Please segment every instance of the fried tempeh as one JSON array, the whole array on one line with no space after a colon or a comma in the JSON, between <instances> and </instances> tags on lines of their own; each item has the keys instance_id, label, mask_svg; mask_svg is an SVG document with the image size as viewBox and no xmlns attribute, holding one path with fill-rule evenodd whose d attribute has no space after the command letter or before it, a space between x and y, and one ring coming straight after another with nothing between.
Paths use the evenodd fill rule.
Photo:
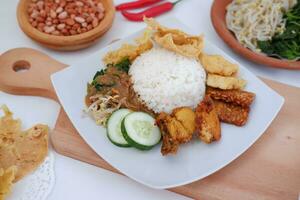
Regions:
<instances>
[{"instance_id":1,"label":"fried tempeh","mask_svg":"<svg viewBox=\"0 0 300 200\"><path fill-rule=\"evenodd\" d=\"M221 137L221 130L220 121L213 101L209 96L205 96L204 100L200 103L196 109L196 132L201 140L206 143L211 143L212 141L219 140Z\"/></svg>"},{"instance_id":2,"label":"fried tempeh","mask_svg":"<svg viewBox=\"0 0 300 200\"><path fill-rule=\"evenodd\" d=\"M242 79L234 77L229 77L221 76L213 74L208 74L206 84L211 87L217 88L225 90L232 89L243 89L246 85L246 81Z\"/></svg>"},{"instance_id":3,"label":"fried tempeh","mask_svg":"<svg viewBox=\"0 0 300 200\"><path fill-rule=\"evenodd\" d=\"M230 62L223 57L219 55L209 55L202 53L200 57L200 59L201 63L207 72L213 74L217 74L223 76L231 76L237 73L239 68L237 64L234 64Z\"/></svg>"},{"instance_id":4,"label":"fried tempeh","mask_svg":"<svg viewBox=\"0 0 300 200\"><path fill-rule=\"evenodd\" d=\"M207 87L206 92L206 94L211 96L213 100L220 100L224 101L228 103L232 103L243 107L248 107L251 105L255 98L255 94L251 92L244 91L238 90L223 90L215 88L209 87Z\"/></svg>"},{"instance_id":5,"label":"fried tempeh","mask_svg":"<svg viewBox=\"0 0 300 200\"><path fill-rule=\"evenodd\" d=\"M183 108L178 108L174 109L171 115L169 115L165 113L161 113L157 116L156 121L156 123L162 131L163 135L163 139L161 151L163 155L170 154L175 154L177 151L180 144L185 143L191 140L194 132L195 130L195 114L192 109L185 107L181 107Z\"/></svg>"},{"instance_id":6,"label":"fried tempeh","mask_svg":"<svg viewBox=\"0 0 300 200\"><path fill-rule=\"evenodd\" d=\"M250 108L248 107L243 107L229 103L217 100L214 100L215 107L218 115L219 119L223 122L236 125L237 126L241 126L245 125L248 119L249 111L250 113Z\"/></svg>"}]
</instances>

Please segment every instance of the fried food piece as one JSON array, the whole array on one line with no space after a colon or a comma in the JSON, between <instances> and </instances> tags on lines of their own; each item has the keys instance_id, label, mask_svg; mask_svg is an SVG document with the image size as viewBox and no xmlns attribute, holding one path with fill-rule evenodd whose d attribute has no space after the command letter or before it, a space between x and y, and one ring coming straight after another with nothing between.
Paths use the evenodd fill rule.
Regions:
<instances>
[{"instance_id":1,"label":"fried food piece","mask_svg":"<svg viewBox=\"0 0 300 200\"><path fill-rule=\"evenodd\" d=\"M162 26L152 18L145 18L144 20L147 24L149 29L153 30L153 37L155 42L164 48L175 52L187 57L198 59L203 49L204 45L204 41L203 36L192 36L185 33L177 29L170 29Z\"/></svg>"},{"instance_id":2,"label":"fried food piece","mask_svg":"<svg viewBox=\"0 0 300 200\"><path fill-rule=\"evenodd\" d=\"M13 180L15 179L15 175L17 171L17 167L15 166L11 166L5 170L2 168L0 168L0 200L4 200L5 196L7 196L10 192L11 188L13 184Z\"/></svg>"},{"instance_id":3,"label":"fried food piece","mask_svg":"<svg viewBox=\"0 0 300 200\"><path fill-rule=\"evenodd\" d=\"M234 77L228 77L211 74L208 74L206 82L207 85L214 88L217 88L225 90L232 89L242 89L246 86L246 82L245 80Z\"/></svg>"},{"instance_id":4,"label":"fried food piece","mask_svg":"<svg viewBox=\"0 0 300 200\"><path fill-rule=\"evenodd\" d=\"M214 100L215 107L217 111L219 119L223 122L236 125L237 126L241 126L245 125L248 119L249 111L250 113L250 108L248 107L243 107L229 103L224 102L222 101Z\"/></svg>"},{"instance_id":5,"label":"fried food piece","mask_svg":"<svg viewBox=\"0 0 300 200\"><path fill-rule=\"evenodd\" d=\"M123 44L120 48L114 51L109 52L104 56L103 60L105 64L114 64L118 63L123 59L128 57L131 62L137 57L143 53L149 50L153 47L153 45L150 39L140 38L139 38L137 42L139 44L135 45L127 44Z\"/></svg>"},{"instance_id":6,"label":"fried food piece","mask_svg":"<svg viewBox=\"0 0 300 200\"><path fill-rule=\"evenodd\" d=\"M187 107L180 107L182 108L177 108L173 110L173 112L169 115L165 113L160 113L156 119L156 123L161 130L163 134L163 141L161 151L163 155L170 154L176 154L177 151L180 144L185 143L191 140L194 132L195 130L195 114L192 109L191 109Z\"/></svg>"},{"instance_id":7,"label":"fried food piece","mask_svg":"<svg viewBox=\"0 0 300 200\"><path fill-rule=\"evenodd\" d=\"M205 69L208 73L215 74L223 76L232 76L237 73L239 68L237 64L234 64L230 62L223 57L219 55L208 55L203 53L200 55L200 59L201 63Z\"/></svg>"},{"instance_id":8,"label":"fried food piece","mask_svg":"<svg viewBox=\"0 0 300 200\"><path fill-rule=\"evenodd\" d=\"M251 105L255 98L255 94L251 92L244 91L238 90L223 90L215 88L209 87L207 87L206 92L206 94L211 96L212 99L216 100L220 100L224 101L228 103L232 103L243 107L248 107Z\"/></svg>"},{"instance_id":9,"label":"fried food piece","mask_svg":"<svg viewBox=\"0 0 300 200\"><path fill-rule=\"evenodd\" d=\"M13 119L12 114L6 106L2 106L2 110L3 110L5 114L0 120L0 168L6 169L12 166L17 166L17 172L15 176L14 182L18 181L23 177L37 168L44 160L48 152L48 126L39 124L30 129L26 131L21 131L21 121Z\"/></svg>"},{"instance_id":10,"label":"fried food piece","mask_svg":"<svg viewBox=\"0 0 300 200\"><path fill-rule=\"evenodd\" d=\"M219 140L221 137L221 128L220 123L215 106L213 101L209 96L205 96L204 100L197 106L196 111L196 132L200 140L201 140L206 143L211 143L211 142Z\"/></svg>"}]
</instances>

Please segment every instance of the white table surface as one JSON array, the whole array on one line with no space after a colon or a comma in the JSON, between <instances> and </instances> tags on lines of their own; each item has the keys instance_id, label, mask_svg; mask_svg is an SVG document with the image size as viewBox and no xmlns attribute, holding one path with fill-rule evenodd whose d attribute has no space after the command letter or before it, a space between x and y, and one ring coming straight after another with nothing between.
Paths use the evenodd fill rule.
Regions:
<instances>
[{"instance_id":1,"label":"white table surface","mask_svg":"<svg viewBox=\"0 0 300 200\"><path fill-rule=\"evenodd\" d=\"M188 199L180 195L163 190L156 190L148 188L127 178L93 166L56 154L55 155L56 160L55 164L56 182L53 190L49 197L50 200L69 199L132 199L130 200L139 199ZM99 43L87 49L74 52L57 52L41 47L29 39L19 28L15 16L15 12L18 0L5 0L0 7L0 54L15 47L31 47L42 51L62 62L67 64L71 64L94 51L104 46L114 39L123 37L145 26L141 23L134 23L126 21L118 12L112 28L102 39ZM193 29L195 33L204 33L205 37L214 43L257 75L265 77L296 86L300 87L300 71L293 71L273 69L250 62L232 52L215 33L210 20L210 7L213 0L184 0L171 12L159 18L162 18L175 16ZM15 116L22 119L24 128L28 128L36 123L47 123L53 129L60 107L58 104L50 100L37 97L14 96L0 92L0 104L7 104L15 114ZM123 0L115 0L115 3L126 2Z\"/></svg>"}]
</instances>

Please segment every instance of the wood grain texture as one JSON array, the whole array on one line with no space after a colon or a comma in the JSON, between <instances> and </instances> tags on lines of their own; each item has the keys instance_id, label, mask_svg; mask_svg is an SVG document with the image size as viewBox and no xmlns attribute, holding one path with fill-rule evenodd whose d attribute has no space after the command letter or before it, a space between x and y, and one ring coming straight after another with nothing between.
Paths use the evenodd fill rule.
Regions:
<instances>
[{"instance_id":1,"label":"wood grain texture","mask_svg":"<svg viewBox=\"0 0 300 200\"><path fill-rule=\"evenodd\" d=\"M268 200L297 199L300 187L300 89L272 81L263 79L268 85L274 89L285 98L285 103L279 114L261 138L249 149L237 159L219 171L199 181L169 190L195 199L208 200L229 200L233 199L254 200L261 199ZM0 89L9 93L41 96L56 99L49 79L50 74L67 66L35 50L22 48L9 51L0 56ZM79 135L63 110L61 110L55 127L51 135L51 140L56 151L64 155L89 163L114 172L119 173L92 150ZM15 73L12 69L13 64L20 59L30 62L31 66L29 72L19 73ZM46 70L48 74L48 80L46 77ZM43 78L38 78L42 75Z\"/></svg>"},{"instance_id":2,"label":"wood grain texture","mask_svg":"<svg viewBox=\"0 0 300 200\"><path fill-rule=\"evenodd\" d=\"M68 36L56 36L44 33L35 28L30 24L28 19L29 17L27 11L28 5L32 0L20 0L18 5L17 12L17 16L18 22L20 27L26 35L35 41L46 47L57 50L70 51L81 49L85 48L92 45L105 33L109 30L112 25L115 15L115 11L114 4L112 0L102 0L103 5L105 9L105 16L97 27L87 32L78 35Z\"/></svg>"}]
</instances>

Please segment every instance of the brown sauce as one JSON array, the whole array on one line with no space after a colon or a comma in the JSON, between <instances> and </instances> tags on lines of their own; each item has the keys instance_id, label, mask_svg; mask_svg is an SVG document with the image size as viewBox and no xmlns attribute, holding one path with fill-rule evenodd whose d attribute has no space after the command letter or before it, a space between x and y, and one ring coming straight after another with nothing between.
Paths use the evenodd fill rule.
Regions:
<instances>
[{"instance_id":1,"label":"brown sauce","mask_svg":"<svg viewBox=\"0 0 300 200\"><path fill-rule=\"evenodd\" d=\"M123 108L127 108L136 111L143 111L148 113L152 115L154 114L154 112L146 107L140 100L134 90L132 86L132 81L131 83L130 76L125 72L121 71L116 68L112 66L109 66L106 71L107 72L103 75L99 76L95 79L99 84L104 85L101 89L102 90L97 90L95 86L90 85L89 87L88 85L88 93L85 99L86 105L89 106L93 103L90 98L92 96L98 94L107 94L110 92L114 94L118 94L119 96L119 100L122 100L122 104L121 107Z\"/></svg>"}]
</instances>

